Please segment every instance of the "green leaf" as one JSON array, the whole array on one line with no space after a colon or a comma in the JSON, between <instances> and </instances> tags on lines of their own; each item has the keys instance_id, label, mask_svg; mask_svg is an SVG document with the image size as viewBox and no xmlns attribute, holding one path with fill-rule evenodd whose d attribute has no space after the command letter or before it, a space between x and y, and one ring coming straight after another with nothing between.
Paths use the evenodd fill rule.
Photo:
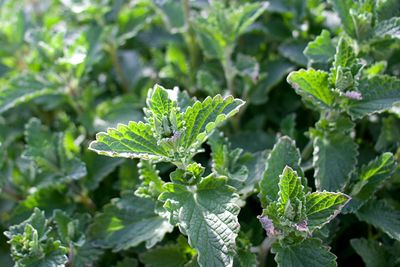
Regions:
<instances>
[{"instance_id":1,"label":"green leaf","mask_svg":"<svg viewBox=\"0 0 400 267\"><path fill-rule=\"evenodd\" d=\"M295 142L288 137L285 136L280 138L275 145L268 157L265 171L262 179L259 184L260 189L260 193L259 197L263 207L265 208L268 203L274 201L278 199L279 185L278 187L279 180L279 176L282 172L283 169L287 166L289 166L295 170L299 169L301 159L300 152L297 148Z\"/></svg>"},{"instance_id":2,"label":"green leaf","mask_svg":"<svg viewBox=\"0 0 400 267\"><path fill-rule=\"evenodd\" d=\"M69 255L73 255L73 261L74 267L84 267L95 262L100 256L103 253L101 249L94 247L91 240L87 238L85 234L88 224L91 219L90 215L84 214L80 214L73 218L68 214L60 210L55 210L53 217L54 217L54 222L56 223L59 236L64 245L70 249Z\"/></svg>"},{"instance_id":3,"label":"green leaf","mask_svg":"<svg viewBox=\"0 0 400 267\"><path fill-rule=\"evenodd\" d=\"M350 241L351 245L354 249L361 257L367 267L393 266L390 263L390 255L385 248L380 242L372 240L368 240L364 238L357 239L351 239Z\"/></svg>"},{"instance_id":4,"label":"green leaf","mask_svg":"<svg viewBox=\"0 0 400 267\"><path fill-rule=\"evenodd\" d=\"M17 76L15 79L11 80L9 84L4 87L0 89L0 114L20 104L28 102L33 99L42 96L46 95L55 94L54 85L42 77L25 74L26 75Z\"/></svg>"},{"instance_id":5,"label":"green leaf","mask_svg":"<svg viewBox=\"0 0 400 267\"><path fill-rule=\"evenodd\" d=\"M339 67L344 68L349 67L347 68L352 67L353 64L355 64L357 59L353 49L350 45L346 38L342 37L339 41L339 42L336 49L336 54L335 54L333 66L336 71Z\"/></svg>"},{"instance_id":6,"label":"green leaf","mask_svg":"<svg viewBox=\"0 0 400 267\"><path fill-rule=\"evenodd\" d=\"M328 247L322 245L321 240L314 238L309 238L300 243L293 245L281 245L276 241L272 246L272 253L276 254L275 256L275 260L278 264L278 267L307 267L316 266L333 267L337 266L336 261L336 256L330 252Z\"/></svg>"},{"instance_id":7,"label":"green leaf","mask_svg":"<svg viewBox=\"0 0 400 267\"><path fill-rule=\"evenodd\" d=\"M136 259L132 258L124 258L123 260L118 262L115 266L116 267L137 267L138 265L138 261Z\"/></svg>"},{"instance_id":8,"label":"green leaf","mask_svg":"<svg viewBox=\"0 0 400 267\"><path fill-rule=\"evenodd\" d=\"M400 143L400 119L395 116L389 116L385 118L382 118L382 125L381 127L379 136L377 141L375 145L375 149L378 151L388 151L396 149Z\"/></svg>"},{"instance_id":9,"label":"green leaf","mask_svg":"<svg viewBox=\"0 0 400 267\"><path fill-rule=\"evenodd\" d=\"M304 210L303 203L305 203L305 194L301 179L293 169L287 166L286 166L283 171L279 178L279 186L278 211L287 218L292 221L299 221L303 217Z\"/></svg>"},{"instance_id":10,"label":"green leaf","mask_svg":"<svg viewBox=\"0 0 400 267\"><path fill-rule=\"evenodd\" d=\"M161 14L164 21L167 26L168 30L172 33L175 33L179 31L183 31L183 28L186 26L185 21L185 14L183 8L184 8L181 2L172 0L167 0L165 1L152 1L157 7Z\"/></svg>"},{"instance_id":11,"label":"green leaf","mask_svg":"<svg viewBox=\"0 0 400 267\"><path fill-rule=\"evenodd\" d=\"M332 106L334 101L334 96L328 87L328 73L321 71L310 69L306 70L302 69L302 70L291 72L287 78L287 80L292 86L295 90L297 94L301 95L305 101L309 101L315 105L321 106L322 108L326 108Z\"/></svg>"},{"instance_id":12,"label":"green leaf","mask_svg":"<svg viewBox=\"0 0 400 267\"><path fill-rule=\"evenodd\" d=\"M393 239L400 241L400 211L382 200L371 200L357 211L356 214L359 219L368 223L380 229Z\"/></svg>"},{"instance_id":13,"label":"green leaf","mask_svg":"<svg viewBox=\"0 0 400 267\"><path fill-rule=\"evenodd\" d=\"M280 45L278 49L279 53L284 57L295 63L300 66L306 66L307 64L307 59L303 52L306 47L307 43L303 41L291 40L293 41L286 42Z\"/></svg>"},{"instance_id":14,"label":"green leaf","mask_svg":"<svg viewBox=\"0 0 400 267\"><path fill-rule=\"evenodd\" d=\"M381 20L389 19L393 17L398 17L400 14L400 3L396 0L388 0L384 1L379 1L377 4L376 10L378 19Z\"/></svg>"},{"instance_id":15,"label":"green leaf","mask_svg":"<svg viewBox=\"0 0 400 267\"><path fill-rule=\"evenodd\" d=\"M164 183L159 176L159 172L156 168L155 164L150 161L140 160L138 167L140 176L139 177L142 181L141 185L137 189L134 194L140 197L150 197L157 199L162 192L162 188Z\"/></svg>"},{"instance_id":16,"label":"green leaf","mask_svg":"<svg viewBox=\"0 0 400 267\"><path fill-rule=\"evenodd\" d=\"M259 75L259 64L257 60L253 57L246 55L242 54L238 54L236 58L235 68L239 72L237 73L243 77L249 77L254 83L257 82Z\"/></svg>"},{"instance_id":17,"label":"green leaf","mask_svg":"<svg viewBox=\"0 0 400 267\"><path fill-rule=\"evenodd\" d=\"M8 243L11 245L11 253L17 267L46 267L50 266L55 267L64 267L68 260L66 256L67 249L61 245L60 241L54 239L48 236L51 229L48 222L45 217L43 212L36 208L30 218L18 225L12 226L8 229L10 230L4 233L10 239Z\"/></svg>"},{"instance_id":18,"label":"green leaf","mask_svg":"<svg viewBox=\"0 0 400 267\"><path fill-rule=\"evenodd\" d=\"M60 133L52 134L47 127L43 126L39 120L33 117L26 125L25 130L25 137L27 144L23 156L31 160L39 167L41 171L51 174L53 178L52 180L52 184L57 183L61 183L79 179L87 175L87 173L85 164L78 158L67 155L66 147L64 141L64 135Z\"/></svg>"},{"instance_id":19,"label":"green leaf","mask_svg":"<svg viewBox=\"0 0 400 267\"><path fill-rule=\"evenodd\" d=\"M93 245L91 240L89 239L81 246L73 247L74 259L74 267L86 267L89 265L94 263L99 259L103 252L101 249ZM128 267L132 267L132 264L131 266Z\"/></svg>"},{"instance_id":20,"label":"green leaf","mask_svg":"<svg viewBox=\"0 0 400 267\"><path fill-rule=\"evenodd\" d=\"M306 195L306 203L307 225L311 231L316 228L320 229L326 224L330 222L341 210L347 203L350 199L350 197L342 193L324 192L314 192L310 194Z\"/></svg>"},{"instance_id":21,"label":"green leaf","mask_svg":"<svg viewBox=\"0 0 400 267\"><path fill-rule=\"evenodd\" d=\"M254 267L258 266L257 256L258 255L251 251L251 249L252 245L248 239L248 238L245 233L239 233L239 236L236 241L237 245L236 254L234 258L233 267Z\"/></svg>"},{"instance_id":22,"label":"green leaf","mask_svg":"<svg viewBox=\"0 0 400 267\"><path fill-rule=\"evenodd\" d=\"M266 5L259 3L247 3L242 5L226 7L221 2L213 2L209 11L204 17L197 17L193 22L195 26L193 27L196 33L200 45L207 57L222 59L224 56L224 51L233 47L237 38L244 33L247 28L264 12Z\"/></svg>"},{"instance_id":23,"label":"green leaf","mask_svg":"<svg viewBox=\"0 0 400 267\"><path fill-rule=\"evenodd\" d=\"M178 238L178 242L175 244L169 244L162 246L160 246L145 252L139 255L140 261L146 265L144 266L155 267L173 267L184 266L190 259L194 255L192 255L194 251L190 248L185 239ZM180 242L183 239L184 242Z\"/></svg>"},{"instance_id":24,"label":"green leaf","mask_svg":"<svg viewBox=\"0 0 400 267\"><path fill-rule=\"evenodd\" d=\"M84 184L84 187L90 190L94 190L98 187L100 182L111 173L120 165L124 162L124 159L115 158L111 158L95 154L88 150L86 150L84 154L83 159L86 165L87 169L87 176L80 181Z\"/></svg>"},{"instance_id":25,"label":"green leaf","mask_svg":"<svg viewBox=\"0 0 400 267\"><path fill-rule=\"evenodd\" d=\"M305 50L304 49L304 53L308 58L308 59L314 62L326 63L332 60L333 60L336 50L331 40L330 33L326 30L322 30L321 34L320 35L316 37L314 41L309 42Z\"/></svg>"},{"instance_id":26,"label":"green leaf","mask_svg":"<svg viewBox=\"0 0 400 267\"><path fill-rule=\"evenodd\" d=\"M17 223L27 219L35 208L38 208L44 212L45 212L46 216L51 216L54 209L60 209L66 211L71 211L76 208L74 204L70 198L66 197L67 191L66 189L60 188L53 186L42 188L31 194L25 199L17 204L12 211L10 215L10 223Z\"/></svg>"},{"instance_id":27,"label":"green leaf","mask_svg":"<svg viewBox=\"0 0 400 267\"><path fill-rule=\"evenodd\" d=\"M149 199L139 198L134 196L133 192L126 192L118 199L113 199L110 204L106 204L102 213L95 217L94 222L90 228L90 235L93 239L96 245L105 248L111 248L115 251L125 250L138 245L143 242L146 242L146 248L151 247L161 240L167 232L172 232L172 227L166 220L155 213L155 203Z\"/></svg>"},{"instance_id":28,"label":"green leaf","mask_svg":"<svg viewBox=\"0 0 400 267\"><path fill-rule=\"evenodd\" d=\"M207 97L203 102L197 101L188 107L182 106L184 99L184 103L191 103L185 100L185 94L179 94L178 89L171 90L167 90L155 84L155 87L149 91L147 101L148 108L145 109L148 123L130 121L128 125L119 124L117 129L109 128L107 133L98 133L95 140L89 146L90 149L98 153L114 157L140 158L145 160L166 161L172 162L180 165L182 160L187 160L197 153L200 146L208 137L216 127L238 112L239 108L244 104L244 100L236 99L231 96L224 98L218 95L213 98ZM183 109L182 113L178 112Z\"/></svg>"},{"instance_id":29,"label":"green leaf","mask_svg":"<svg viewBox=\"0 0 400 267\"><path fill-rule=\"evenodd\" d=\"M175 267L182 266L187 260L185 256L180 249L180 247L175 245L169 245L153 249L140 255L140 261L143 262L146 266L157 267Z\"/></svg>"},{"instance_id":30,"label":"green leaf","mask_svg":"<svg viewBox=\"0 0 400 267\"><path fill-rule=\"evenodd\" d=\"M250 88L250 99L252 104L259 105L266 102L268 98L268 92L275 86L285 78L287 74L295 68L293 64L282 58L278 58L280 59L272 60L268 61L260 67L263 71L264 69L267 73L266 78L261 78L258 82L254 87L254 89Z\"/></svg>"},{"instance_id":31,"label":"green leaf","mask_svg":"<svg viewBox=\"0 0 400 267\"><path fill-rule=\"evenodd\" d=\"M329 1L333 3L334 8L338 14L341 20L343 27L347 34L354 38L355 37L355 27L353 21L353 19L350 13L350 9L354 8L355 4L352 0L331 0Z\"/></svg>"},{"instance_id":32,"label":"green leaf","mask_svg":"<svg viewBox=\"0 0 400 267\"><path fill-rule=\"evenodd\" d=\"M228 183L234 187L239 189L244 183L248 177L249 169L239 161L242 156L243 150L239 148L231 149L231 145L222 133L215 132L208 140L208 144L210 145L212 153L212 166L213 172L217 173L220 175L229 177Z\"/></svg>"},{"instance_id":33,"label":"green leaf","mask_svg":"<svg viewBox=\"0 0 400 267\"><path fill-rule=\"evenodd\" d=\"M346 38L342 37L339 42L336 48L336 53L334 59L333 66L329 78L329 82L335 85L336 88L343 91L353 88L355 84L354 80L357 73L361 66L358 62L354 49Z\"/></svg>"},{"instance_id":34,"label":"green leaf","mask_svg":"<svg viewBox=\"0 0 400 267\"><path fill-rule=\"evenodd\" d=\"M153 135L151 125L147 123L130 121L127 125L119 124L117 128L108 128L107 133L101 132L96 135L96 141L90 142L89 149L90 149L101 155L106 155L112 157L137 158L148 160L154 160L158 161L163 160L169 160L169 154L165 148L157 145L157 140Z\"/></svg>"},{"instance_id":35,"label":"green leaf","mask_svg":"<svg viewBox=\"0 0 400 267\"><path fill-rule=\"evenodd\" d=\"M361 95L362 99L358 100L349 100L349 103L347 105L348 113L355 119L361 118L367 115L374 114L372 113L382 112L389 109L396 103L400 101L400 79L395 77L382 75L377 75L368 79L364 78L360 80L357 88Z\"/></svg>"},{"instance_id":36,"label":"green leaf","mask_svg":"<svg viewBox=\"0 0 400 267\"><path fill-rule=\"evenodd\" d=\"M400 39L400 17L393 17L390 19L379 22L376 26L374 30L374 33L375 37L379 38L383 38L388 36L392 38Z\"/></svg>"},{"instance_id":37,"label":"green leaf","mask_svg":"<svg viewBox=\"0 0 400 267\"><path fill-rule=\"evenodd\" d=\"M317 189L321 190L336 191L340 191L345 187L349 180L350 174L355 170L358 153L358 146L350 136L342 133L329 133L322 137L316 137L314 140L314 146L313 163L315 170L314 175Z\"/></svg>"},{"instance_id":38,"label":"green leaf","mask_svg":"<svg viewBox=\"0 0 400 267\"><path fill-rule=\"evenodd\" d=\"M239 212L239 207L235 204L236 194L233 193L233 188L226 185L226 178L211 175L202 179L195 190L179 184L167 183L164 188L165 192L158 197L161 201L165 202L164 207L171 212L171 222L178 225L182 233L188 236L189 245L198 251L198 261L201 266L232 266L235 246L235 240L239 230L239 226L237 216Z\"/></svg>"},{"instance_id":39,"label":"green leaf","mask_svg":"<svg viewBox=\"0 0 400 267\"><path fill-rule=\"evenodd\" d=\"M223 98L219 94L213 98L208 97L202 102L197 101L195 104L187 109L183 116L186 128L182 138L182 146L188 150L193 149L197 149L211 134L213 130L229 118L236 114L241 106L244 105L244 101L234 98L230 96Z\"/></svg>"},{"instance_id":40,"label":"green leaf","mask_svg":"<svg viewBox=\"0 0 400 267\"><path fill-rule=\"evenodd\" d=\"M383 181L391 177L395 171L397 166L394 158L392 153L385 153L375 159L362 167L359 176L358 174L359 180L354 186L352 190L351 195L353 198L351 204L358 208L365 202L372 197L379 187Z\"/></svg>"},{"instance_id":41,"label":"green leaf","mask_svg":"<svg viewBox=\"0 0 400 267\"><path fill-rule=\"evenodd\" d=\"M176 96L177 91L168 90L157 84L153 88L149 89L147 98L146 102L148 109L145 110L148 116L157 119L161 122L163 119L163 117L169 117L171 113L175 103L173 102L177 100L177 94Z\"/></svg>"}]
</instances>

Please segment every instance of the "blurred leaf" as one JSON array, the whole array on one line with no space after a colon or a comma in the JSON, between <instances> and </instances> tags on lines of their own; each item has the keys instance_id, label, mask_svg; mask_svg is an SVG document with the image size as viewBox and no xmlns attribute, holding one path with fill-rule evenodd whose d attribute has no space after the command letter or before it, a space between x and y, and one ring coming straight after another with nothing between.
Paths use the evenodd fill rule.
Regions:
<instances>
[{"instance_id":1,"label":"blurred leaf","mask_svg":"<svg viewBox=\"0 0 400 267\"><path fill-rule=\"evenodd\" d=\"M370 201L362 207L356 212L357 217L361 220L366 222L378 228L392 238L400 241L400 211L389 205L386 201L382 200L377 200L373 199L375 200Z\"/></svg>"},{"instance_id":2,"label":"blurred leaf","mask_svg":"<svg viewBox=\"0 0 400 267\"><path fill-rule=\"evenodd\" d=\"M373 240L368 240L364 238L357 239L351 239L350 242L355 251L360 255L367 267L390 266L394 266L389 263L390 261L390 256L389 254L381 243Z\"/></svg>"},{"instance_id":3,"label":"blurred leaf","mask_svg":"<svg viewBox=\"0 0 400 267\"><path fill-rule=\"evenodd\" d=\"M149 199L139 198L133 195L133 192L124 192L119 199L114 199L108 204L104 208L102 213L95 217L94 222L91 226L89 232L96 245L105 248L111 248L115 251L127 250L128 248L136 246L145 241L148 249L153 246L163 238L166 233L172 231L172 226L163 218L158 215L154 212L155 207L155 203Z\"/></svg>"},{"instance_id":4,"label":"blurred leaf","mask_svg":"<svg viewBox=\"0 0 400 267\"><path fill-rule=\"evenodd\" d=\"M308 58L310 60L314 62L318 62L325 63L330 61L333 60L336 50L333 44L332 43L329 31L325 30L323 30L320 35L316 37L314 41L308 43L307 47L305 48L304 53Z\"/></svg>"}]
</instances>

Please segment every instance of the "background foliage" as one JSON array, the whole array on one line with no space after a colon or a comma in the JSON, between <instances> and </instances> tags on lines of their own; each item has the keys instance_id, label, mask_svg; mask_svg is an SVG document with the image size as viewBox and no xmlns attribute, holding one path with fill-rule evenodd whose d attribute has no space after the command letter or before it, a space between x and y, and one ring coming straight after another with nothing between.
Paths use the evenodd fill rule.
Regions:
<instances>
[{"instance_id":1,"label":"background foliage","mask_svg":"<svg viewBox=\"0 0 400 267\"><path fill-rule=\"evenodd\" d=\"M335 266L335 254L339 265L366 266L400 266L400 173L397 164L400 154L400 70L400 3L395 0L334 0L208 1L146 0L24 1L0 0L0 186L1 190L0 229L6 233L0 237L0 261L2 266L140 266L197 266L198 247L178 230L191 234L180 217L179 229L168 222L169 215L199 199L205 202L211 214L221 212L212 203L220 203L230 208L233 201L241 209L230 210L233 222L237 215L241 230L232 226L226 254L236 251L230 258L219 259L228 266L275 266ZM182 129L182 125L166 129L162 116L169 122L175 120L170 115L178 110L203 113L207 109L193 102L192 96L201 101L218 94L237 98L213 97L214 104L229 102L237 114L222 124L217 132L205 143L208 131L199 142L186 137L182 154L204 166L173 160L180 157L163 150L169 144L166 140L155 155L141 160L101 156L87 149L96 134L132 121L152 122L158 141ZM303 204L326 199L324 193L310 193L316 191L343 192L353 198L336 218L311 216L311 206L302 211ZM203 188L202 192L174 194L180 187L170 183L189 176ZM155 83L168 88L180 87L178 102L170 104L156 88ZM290 211L285 196L285 182L301 189L289 197ZM270 237L279 232L284 238L270 247L264 228ZM312 238L307 236L300 221L306 218ZM296 262L297 254L310 255L310 261ZM333 212L345 199L330 203ZM165 101L161 103L151 101L156 93ZM115 147L109 147L108 155L117 156ZM168 102L168 111L154 110ZM104 146L91 145L92 149L104 152ZM264 220L259 215L272 219L274 228ZM165 210L158 200L172 205ZM211 251L203 263L217 254ZM182 120L189 126L189 115Z\"/></svg>"}]
</instances>

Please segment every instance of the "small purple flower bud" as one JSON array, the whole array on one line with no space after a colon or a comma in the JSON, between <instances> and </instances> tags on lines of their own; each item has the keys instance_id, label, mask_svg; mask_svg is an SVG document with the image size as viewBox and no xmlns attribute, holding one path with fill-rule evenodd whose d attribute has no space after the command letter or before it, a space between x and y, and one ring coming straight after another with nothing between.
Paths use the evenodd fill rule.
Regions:
<instances>
[{"instance_id":1,"label":"small purple flower bud","mask_svg":"<svg viewBox=\"0 0 400 267\"><path fill-rule=\"evenodd\" d=\"M344 96L350 99L355 100L362 100L363 98L362 99L362 94L360 92L354 91L349 91L345 93L344 92Z\"/></svg>"},{"instance_id":2,"label":"small purple flower bud","mask_svg":"<svg viewBox=\"0 0 400 267\"><path fill-rule=\"evenodd\" d=\"M278 234L278 232L275 228L271 219L270 219L266 216L259 216L257 217L262 225L266 232L268 237L274 236Z\"/></svg>"},{"instance_id":3,"label":"small purple flower bud","mask_svg":"<svg viewBox=\"0 0 400 267\"><path fill-rule=\"evenodd\" d=\"M296 228L298 231L307 232L309 231L307 224L307 221L304 221L298 224L296 224Z\"/></svg>"}]
</instances>

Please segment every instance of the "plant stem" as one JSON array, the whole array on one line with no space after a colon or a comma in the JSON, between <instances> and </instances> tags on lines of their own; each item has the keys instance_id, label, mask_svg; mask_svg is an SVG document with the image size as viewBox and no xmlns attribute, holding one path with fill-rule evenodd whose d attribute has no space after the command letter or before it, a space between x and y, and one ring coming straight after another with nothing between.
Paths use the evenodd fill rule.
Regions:
<instances>
[{"instance_id":1,"label":"plant stem","mask_svg":"<svg viewBox=\"0 0 400 267\"><path fill-rule=\"evenodd\" d=\"M232 55L233 49L230 45L224 49L224 53L222 63L223 68L228 90L231 95L235 97L234 77L235 79L236 74L231 57Z\"/></svg>"},{"instance_id":2,"label":"plant stem","mask_svg":"<svg viewBox=\"0 0 400 267\"><path fill-rule=\"evenodd\" d=\"M118 79L120 80L122 89L123 89L124 93L127 93L129 89L129 84L124 73L118 57L117 48L115 44L109 44L108 49L108 51L110 54L112 62L113 65Z\"/></svg>"},{"instance_id":3,"label":"plant stem","mask_svg":"<svg viewBox=\"0 0 400 267\"><path fill-rule=\"evenodd\" d=\"M182 34L184 38L186 45L187 45L189 54L190 72L189 71L191 83L194 84L195 82L196 74L195 76L197 66L198 64L198 47L196 43L190 16L190 0L182 0L183 9L184 13L186 29Z\"/></svg>"},{"instance_id":4,"label":"plant stem","mask_svg":"<svg viewBox=\"0 0 400 267\"><path fill-rule=\"evenodd\" d=\"M304 148L301 154L301 156L302 160L306 160L312 155L313 149L313 142L311 139Z\"/></svg>"},{"instance_id":5,"label":"plant stem","mask_svg":"<svg viewBox=\"0 0 400 267\"><path fill-rule=\"evenodd\" d=\"M258 259L260 264L258 265L261 267L266 267L267 259L268 254L271 247L274 242L275 242L276 238L274 238L266 237L263 241L259 248L259 259Z\"/></svg>"}]
</instances>

